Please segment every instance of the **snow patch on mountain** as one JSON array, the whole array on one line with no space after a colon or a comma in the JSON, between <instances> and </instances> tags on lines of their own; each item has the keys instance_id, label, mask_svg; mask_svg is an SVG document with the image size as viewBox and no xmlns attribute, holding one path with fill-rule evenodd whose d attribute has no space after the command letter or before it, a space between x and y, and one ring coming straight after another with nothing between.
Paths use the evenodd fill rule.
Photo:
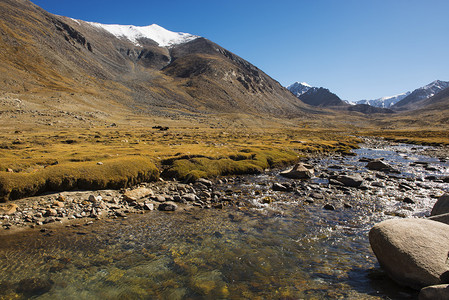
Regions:
<instances>
[{"instance_id":1,"label":"snow patch on mountain","mask_svg":"<svg viewBox=\"0 0 449 300\"><path fill-rule=\"evenodd\" d=\"M168 47L179 44L185 43L195 39L199 37L188 33L177 32L173 32L166 29L156 24L154 24L147 26L122 25L110 24L103 24L92 22L86 22L93 26L105 30L119 38L125 38L129 40L136 45L140 47L139 39L145 38L150 39L156 42L159 46L164 47Z\"/></svg>"},{"instance_id":2,"label":"snow patch on mountain","mask_svg":"<svg viewBox=\"0 0 449 300\"><path fill-rule=\"evenodd\" d=\"M360 100L355 102L354 104L367 104L376 107L385 108L389 108L406 97L412 93L410 92L406 92L397 95L384 97L371 100Z\"/></svg>"}]
</instances>

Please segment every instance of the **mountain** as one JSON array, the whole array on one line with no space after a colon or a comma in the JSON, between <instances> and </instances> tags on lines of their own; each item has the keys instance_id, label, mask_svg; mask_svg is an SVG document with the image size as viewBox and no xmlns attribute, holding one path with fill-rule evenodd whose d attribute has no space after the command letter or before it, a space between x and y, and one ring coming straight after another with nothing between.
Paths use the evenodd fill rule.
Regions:
<instances>
[{"instance_id":1,"label":"mountain","mask_svg":"<svg viewBox=\"0 0 449 300\"><path fill-rule=\"evenodd\" d=\"M406 92L393 96L389 96L375 99L371 100L360 100L355 102L354 104L367 104L371 106L383 108L389 108L406 97L412 93L410 92Z\"/></svg>"},{"instance_id":2,"label":"mountain","mask_svg":"<svg viewBox=\"0 0 449 300\"><path fill-rule=\"evenodd\" d=\"M304 82L295 82L287 87L291 92L303 102L313 106L330 108L340 112L345 111L354 112L358 112L366 115L373 114L390 114L395 112L391 110L384 108L378 107L374 107L367 104L350 104L346 101L341 100L337 95L331 92L327 89L322 87L312 87Z\"/></svg>"},{"instance_id":3,"label":"mountain","mask_svg":"<svg viewBox=\"0 0 449 300\"><path fill-rule=\"evenodd\" d=\"M320 88L315 87L311 87L298 98L305 103L310 104L308 105L323 107L348 105L343 101L335 94L329 91L328 89L320 87Z\"/></svg>"},{"instance_id":4,"label":"mountain","mask_svg":"<svg viewBox=\"0 0 449 300\"><path fill-rule=\"evenodd\" d=\"M27 0L0 0L0 81L2 85L1 98L20 98L22 111L31 114L35 111L46 111L42 114L54 115L58 112L84 112L90 119L101 118L110 120L113 115L148 115L175 118L194 114L225 113L240 113L264 116L289 117L303 116L315 111L301 102L285 88L254 65L209 40L192 34L172 32L154 24L143 27L128 25L107 25L68 18L51 14ZM14 102L0 101L8 109L14 109Z\"/></svg>"},{"instance_id":5,"label":"mountain","mask_svg":"<svg viewBox=\"0 0 449 300\"><path fill-rule=\"evenodd\" d=\"M416 89L412 92L406 97L394 105L392 108L396 110L400 110L415 109L420 108L420 102L429 98L449 87L449 82L444 81L436 80L425 86L420 88Z\"/></svg>"},{"instance_id":6,"label":"mountain","mask_svg":"<svg viewBox=\"0 0 449 300\"><path fill-rule=\"evenodd\" d=\"M339 106L344 106L347 104L340 99L337 95L331 92L327 89L322 87L313 87L308 84L304 82L295 82L286 88L299 99L303 102L310 105L318 107Z\"/></svg>"},{"instance_id":7,"label":"mountain","mask_svg":"<svg viewBox=\"0 0 449 300\"><path fill-rule=\"evenodd\" d=\"M299 98L302 94L306 93L310 88L313 88L310 85L304 82L296 82L292 84L288 86L287 85L287 89L291 91L295 96Z\"/></svg>"}]
</instances>

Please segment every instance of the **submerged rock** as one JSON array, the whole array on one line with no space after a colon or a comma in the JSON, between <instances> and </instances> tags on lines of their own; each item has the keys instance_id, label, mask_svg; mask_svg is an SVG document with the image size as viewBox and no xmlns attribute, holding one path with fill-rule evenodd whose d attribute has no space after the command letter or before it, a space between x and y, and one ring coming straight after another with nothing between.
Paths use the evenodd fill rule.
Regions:
<instances>
[{"instance_id":1,"label":"submerged rock","mask_svg":"<svg viewBox=\"0 0 449 300\"><path fill-rule=\"evenodd\" d=\"M52 280L48 280L37 278L27 278L29 279L24 279L19 282L18 285L17 292L27 297L38 296L48 292L52 288L53 284Z\"/></svg>"},{"instance_id":2,"label":"submerged rock","mask_svg":"<svg viewBox=\"0 0 449 300\"><path fill-rule=\"evenodd\" d=\"M176 203L170 201L166 201L168 202L163 203L158 206L158 209L162 211L174 211L178 209L178 207Z\"/></svg>"},{"instance_id":3,"label":"submerged rock","mask_svg":"<svg viewBox=\"0 0 449 300\"><path fill-rule=\"evenodd\" d=\"M449 245L449 225L434 221L425 219L394 219L381 222L373 227L369 234L369 240L372 248L380 264L386 271L391 278L400 284L406 286L416 289L431 285L435 285L449 282L449 265L447 264Z\"/></svg>"}]
</instances>

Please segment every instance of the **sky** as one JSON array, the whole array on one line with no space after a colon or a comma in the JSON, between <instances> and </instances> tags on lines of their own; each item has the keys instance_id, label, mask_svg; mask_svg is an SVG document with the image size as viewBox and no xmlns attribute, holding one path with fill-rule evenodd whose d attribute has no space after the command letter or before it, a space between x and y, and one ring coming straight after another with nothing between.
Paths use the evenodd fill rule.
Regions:
<instances>
[{"instance_id":1,"label":"sky","mask_svg":"<svg viewBox=\"0 0 449 300\"><path fill-rule=\"evenodd\" d=\"M313 86L328 88L342 99L352 101L390 96L418 88L438 79L449 82L449 1L445 0L250 0L173 0L167 1L155 0L79 0L75 1L61 0L30 0L51 13L93 22L141 26L157 24L171 31L184 32L205 37L252 63L285 86L297 81L306 82Z\"/></svg>"}]
</instances>

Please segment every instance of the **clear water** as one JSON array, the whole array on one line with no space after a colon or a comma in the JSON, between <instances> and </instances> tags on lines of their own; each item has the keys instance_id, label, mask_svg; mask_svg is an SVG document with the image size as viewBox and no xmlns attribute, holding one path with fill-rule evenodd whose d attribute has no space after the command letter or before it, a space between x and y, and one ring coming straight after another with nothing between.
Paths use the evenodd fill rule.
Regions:
<instances>
[{"instance_id":1,"label":"clear water","mask_svg":"<svg viewBox=\"0 0 449 300\"><path fill-rule=\"evenodd\" d=\"M306 204L303 198L292 193L280 193L276 202L264 205L260 199L279 192L270 191L270 182L284 180L273 174L243 177L239 181L223 186L236 192L232 196L253 203L251 208L231 208L220 210L194 210L171 213L152 212L119 220L100 220L89 226L63 228L42 232L35 230L0 238L0 299L24 298L47 299L272 299L384 299L409 299L417 296L416 292L396 286L379 268L369 246L367 234L372 225L391 216L384 214L385 210L401 205L391 199L390 191L386 188L382 195L360 191L354 195L338 194L334 196L335 211L324 210L321 204ZM429 159L424 157L405 157L396 147L383 149L358 149L358 157L319 160L318 164L323 167L338 163L359 172L365 172L364 164L358 162L360 156L370 157L383 156L404 171L418 177L427 175L421 170L412 170L407 166L411 161ZM433 184L423 192L423 200L407 211L412 215L429 210L434 201L424 197L426 193L442 192L448 186L440 183ZM442 163L437 175L446 174L448 165ZM408 146L401 146L408 155L412 155ZM345 209L343 201L353 207ZM326 188L325 181L316 183Z\"/></svg>"}]
</instances>

